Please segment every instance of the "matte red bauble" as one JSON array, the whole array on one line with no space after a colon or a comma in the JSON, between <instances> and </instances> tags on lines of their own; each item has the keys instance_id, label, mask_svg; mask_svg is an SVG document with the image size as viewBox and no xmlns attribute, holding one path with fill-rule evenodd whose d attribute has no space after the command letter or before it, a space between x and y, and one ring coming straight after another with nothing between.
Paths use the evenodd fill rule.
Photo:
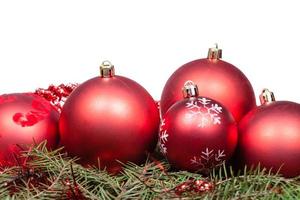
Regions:
<instances>
[{"instance_id":1,"label":"matte red bauble","mask_svg":"<svg viewBox=\"0 0 300 200\"><path fill-rule=\"evenodd\" d=\"M221 60L221 50L216 47L209 49L208 58L196 60L188 63L176 70L168 80L163 90L160 103L163 116L171 106L182 98L180 91L183 84L189 79L199 86L199 90L202 96L208 97L216 100L221 103L230 111L237 122L250 110L255 107L255 97L252 86L245 75L241 71L231 64Z\"/></svg>"},{"instance_id":2,"label":"matte red bauble","mask_svg":"<svg viewBox=\"0 0 300 200\"><path fill-rule=\"evenodd\" d=\"M224 161L229 159L234 152L237 142L237 126L230 112L221 104L215 100L204 97L199 97L196 85L191 82L187 82L185 85L183 90L185 99L182 100L173 105L163 117L162 123L160 128L159 141L160 150L167 158L170 163L177 169L200 172L206 174L216 167L220 166Z\"/></svg>"},{"instance_id":3,"label":"matte red bauble","mask_svg":"<svg viewBox=\"0 0 300 200\"><path fill-rule=\"evenodd\" d=\"M93 78L83 83L73 91L63 106L59 125L61 134L61 143L70 155L80 157L80 163L84 165L95 165L101 168L105 168L112 173L118 172L121 168L121 164L117 160L124 163L129 161L139 163L145 159L146 153L154 149L157 142L157 136L159 124L159 114L157 106L154 100L144 88L134 81L124 77L114 75L114 67L109 62L105 62L100 66L101 76Z\"/></svg>"},{"instance_id":4,"label":"matte red bauble","mask_svg":"<svg viewBox=\"0 0 300 200\"><path fill-rule=\"evenodd\" d=\"M239 132L238 159L249 167L258 165L259 162L263 168L272 169L275 173L280 169L281 174L287 177L292 177L300 175L300 104L287 101L275 101L273 93L265 89L261 96L262 105L254 109L245 116L239 125Z\"/></svg>"},{"instance_id":5,"label":"matte red bauble","mask_svg":"<svg viewBox=\"0 0 300 200\"><path fill-rule=\"evenodd\" d=\"M47 139L47 146L50 148L55 148L58 143L59 136L58 129L59 114L53 106L45 99L37 95L30 93L18 93L14 94L5 94L0 96L0 166L8 166L15 165L16 161L13 154L20 152L19 146L25 146L41 142Z\"/></svg>"}]
</instances>

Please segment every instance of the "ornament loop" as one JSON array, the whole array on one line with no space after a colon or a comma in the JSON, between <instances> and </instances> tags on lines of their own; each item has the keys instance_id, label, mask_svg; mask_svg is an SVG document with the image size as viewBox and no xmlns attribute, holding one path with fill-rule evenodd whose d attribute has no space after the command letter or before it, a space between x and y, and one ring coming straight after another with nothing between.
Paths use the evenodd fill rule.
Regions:
<instances>
[{"instance_id":1,"label":"ornament loop","mask_svg":"<svg viewBox=\"0 0 300 200\"><path fill-rule=\"evenodd\" d=\"M198 97L199 93L198 91L198 87L193 81L189 80L187 81L186 81L183 88L182 89L183 97L186 98L194 97Z\"/></svg>"},{"instance_id":2,"label":"ornament loop","mask_svg":"<svg viewBox=\"0 0 300 200\"><path fill-rule=\"evenodd\" d=\"M106 60L105 61L104 60L100 66L100 76L106 78L113 77L115 75L115 71L114 66L110 61Z\"/></svg>"},{"instance_id":3,"label":"ornament loop","mask_svg":"<svg viewBox=\"0 0 300 200\"><path fill-rule=\"evenodd\" d=\"M222 49L220 49L219 50L218 45L219 44L215 43L215 47L209 48L208 54L207 58L210 59L214 59L218 60L218 59L222 58Z\"/></svg>"},{"instance_id":4,"label":"ornament loop","mask_svg":"<svg viewBox=\"0 0 300 200\"><path fill-rule=\"evenodd\" d=\"M275 97L273 92L265 88L265 89L262 90L262 92L259 97L260 99L261 104L264 105L262 104L267 104L275 101Z\"/></svg>"}]
</instances>

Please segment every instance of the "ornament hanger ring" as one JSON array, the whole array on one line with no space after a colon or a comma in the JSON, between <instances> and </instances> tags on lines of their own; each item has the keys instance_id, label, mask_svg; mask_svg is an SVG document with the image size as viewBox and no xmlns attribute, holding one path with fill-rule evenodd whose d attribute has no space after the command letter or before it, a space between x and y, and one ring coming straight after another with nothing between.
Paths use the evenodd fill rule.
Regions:
<instances>
[{"instance_id":1,"label":"ornament hanger ring","mask_svg":"<svg viewBox=\"0 0 300 200\"><path fill-rule=\"evenodd\" d=\"M106 60L102 62L101 67L106 68L111 68L113 66L111 62L108 60Z\"/></svg>"},{"instance_id":2,"label":"ornament hanger ring","mask_svg":"<svg viewBox=\"0 0 300 200\"><path fill-rule=\"evenodd\" d=\"M193 82L194 81L189 80L187 81L186 81L182 89L182 93L184 98L197 97L198 95L199 94L197 85Z\"/></svg>"},{"instance_id":3,"label":"ornament hanger ring","mask_svg":"<svg viewBox=\"0 0 300 200\"><path fill-rule=\"evenodd\" d=\"M217 60L222 58L222 50L218 48L218 43L213 44L215 45L214 47L210 48L209 49L207 58L210 59L212 59Z\"/></svg>"},{"instance_id":4,"label":"ornament hanger ring","mask_svg":"<svg viewBox=\"0 0 300 200\"><path fill-rule=\"evenodd\" d=\"M194 86L195 84L193 81L189 80L185 82L184 85L185 86Z\"/></svg>"},{"instance_id":5,"label":"ornament hanger ring","mask_svg":"<svg viewBox=\"0 0 300 200\"><path fill-rule=\"evenodd\" d=\"M114 66L110 61L106 60L105 61L104 60L100 66L100 76L105 78L109 78L114 76L115 74Z\"/></svg>"},{"instance_id":6,"label":"ornament hanger ring","mask_svg":"<svg viewBox=\"0 0 300 200\"><path fill-rule=\"evenodd\" d=\"M259 97L260 99L261 104L264 105L262 104L267 104L275 101L275 97L273 92L268 89L264 88L266 89L263 89Z\"/></svg>"},{"instance_id":7,"label":"ornament hanger ring","mask_svg":"<svg viewBox=\"0 0 300 200\"><path fill-rule=\"evenodd\" d=\"M213 44L215 45L215 49L218 49L218 43Z\"/></svg>"}]
</instances>

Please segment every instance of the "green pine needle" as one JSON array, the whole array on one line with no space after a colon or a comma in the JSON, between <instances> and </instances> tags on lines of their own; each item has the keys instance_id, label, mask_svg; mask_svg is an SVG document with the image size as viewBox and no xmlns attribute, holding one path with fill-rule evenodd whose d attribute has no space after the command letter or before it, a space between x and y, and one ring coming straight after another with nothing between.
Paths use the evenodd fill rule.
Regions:
<instances>
[{"instance_id":1,"label":"green pine needle","mask_svg":"<svg viewBox=\"0 0 300 200\"><path fill-rule=\"evenodd\" d=\"M298 178L288 179L260 168L252 169L246 169L240 174L236 175L231 168L226 168L224 164L222 168L213 171L209 177L204 177L198 174L182 171L175 172L170 170L169 164L165 161L155 162L147 161L142 167L132 163L124 164L124 170L119 175L115 176L110 175L104 171L96 168L85 168L80 165L75 163L76 159L69 158L61 149L53 151L48 151L46 147L46 143L42 143L27 151L22 153L22 157L27 158L27 164L23 166L1 169L0 176L0 199L14 200L17 199L46 199L72 199L76 200L91 199L144 199L148 200L155 199L246 199L300 199L300 183ZM183 192L180 196L176 191L179 185L192 180L202 180L210 182L214 186L213 190L201 193L191 192Z\"/></svg>"}]
</instances>

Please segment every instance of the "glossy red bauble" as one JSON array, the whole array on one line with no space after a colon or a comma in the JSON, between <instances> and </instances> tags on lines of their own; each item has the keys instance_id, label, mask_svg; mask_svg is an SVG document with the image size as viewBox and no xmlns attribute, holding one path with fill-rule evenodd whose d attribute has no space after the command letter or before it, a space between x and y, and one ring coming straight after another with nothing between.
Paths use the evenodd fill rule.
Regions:
<instances>
[{"instance_id":1,"label":"glossy red bauble","mask_svg":"<svg viewBox=\"0 0 300 200\"><path fill-rule=\"evenodd\" d=\"M58 143L59 136L58 129L59 114L54 107L52 107L48 101L37 95L30 93L18 93L14 94L6 94L0 96L0 166L10 166L16 164L13 153L14 154L21 150L17 145L24 146L42 142L47 139L47 146L50 148L55 148Z\"/></svg>"},{"instance_id":2,"label":"glossy red bauble","mask_svg":"<svg viewBox=\"0 0 300 200\"><path fill-rule=\"evenodd\" d=\"M238 161L249 166L257 166L259 162L261 166L270 170L271 168L275 173L280 169L279 173L287 177L292 177L300 175L300 104L287 101L276 101L272 102L267 102L249 112L240 123L239 128L239 143L237 152L238 154Z\"/></svg>"},{"instance_id":3,"label":"glossy red bauble","mask_svg":"<svg viewBox=\"0 0 300 200\"><path fill-rule=\"evenodd\" d=\"M207 97L214 99L221 103L230 111L237 122L250 110L255 107L255 97L252 86L246 76L237 68L231 64L219 59L220 55L220 50L214 48L210 50L208 59L201 59L190 62L177 69L168 80L163 90L160 103L162 115L164 115L171 106L182 98L181 92L180 91L182 86L186 81L190 80L198 85L201 95Z\"/></svg>"},{"instance_id":4,"label":"glossy red bauble","mask_svg":"<svg viewBox=\"0 0 300 200\"><path fill-rule=\"evenodd\" d=\"M200 97L193 95L174 104L163 117L163 120L160 128L159 141L160 150L167 158L171 165L178 169L206 173L210 172L214 168L220 166L224 161L229 159L234 152L237 142L237 125L229 111L221 104L214 100L204 97Z\"/></svg>"},{"instance_id":5,"label":"glossy red bauble","mask_svg":"<svg viewBox=\"0 0 300 200\"><path fill-rule=\"evenodd\" d=\"M113 72L113 66L108 63L104 63L101 67L101 76L93 78L83 83L71 93L62 110L60 121L61 143L70 155L80 157L80 163L84 165L90 164L106 168L109 172L113 173L117 172L121 169L121 165L118 161L125 163L128 161L138 163L144 160L147 152L154 150L157 140L157 136L159 124L159 114L157 106L154 100L144 88L134 81L121 76L115 76Z\"/></svg>"}]
</instances>

